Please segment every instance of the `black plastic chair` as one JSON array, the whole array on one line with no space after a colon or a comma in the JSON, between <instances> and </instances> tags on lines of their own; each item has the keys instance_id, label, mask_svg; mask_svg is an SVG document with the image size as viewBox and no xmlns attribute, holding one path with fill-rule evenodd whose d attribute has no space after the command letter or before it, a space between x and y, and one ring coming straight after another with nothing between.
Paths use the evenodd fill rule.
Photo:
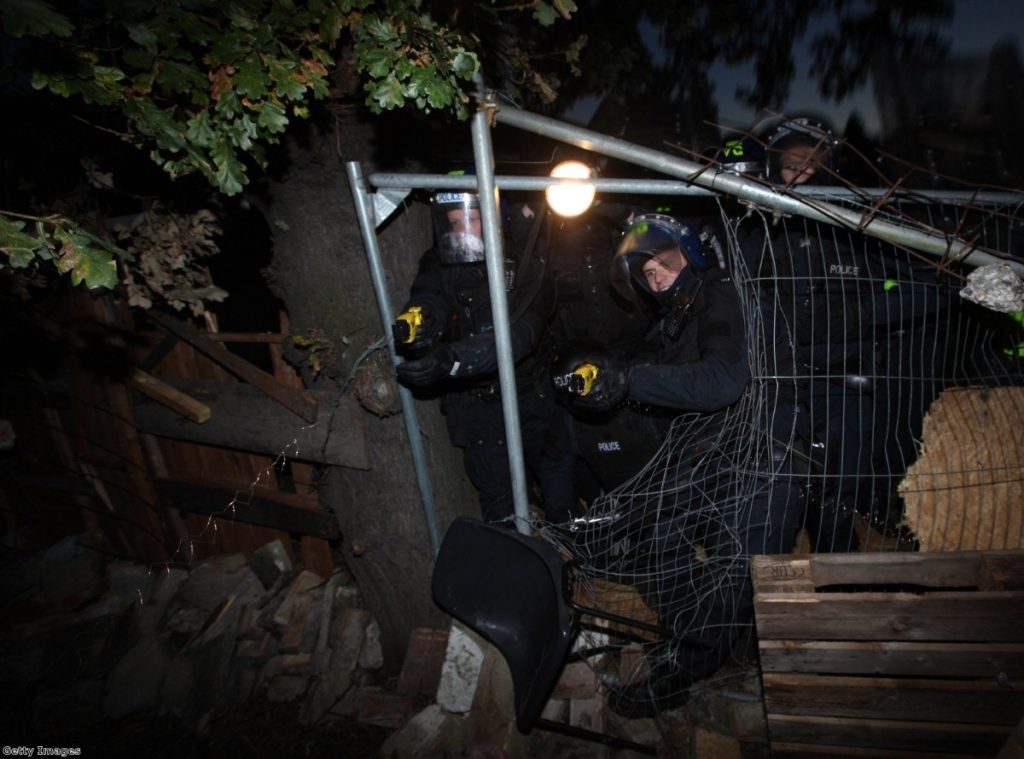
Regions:
<instances>
[{"instance_id":1,"label":"black plastic chair","mask_svg":"<svg viewBox=\"0 0 1024 759\"><path fill-rule=\"evenodd\" d=\"M517 728L526 735L535 727L603 743L608 746L656 755L652 747L540 717L569 655L583 615L598 617L639 629L665 634L662 628L579 605L572 600L571 565L553 545L539 538L525 536L515 531L476 520L460 518L451 523L436 557L432 580L432 596L441 608L495 645L508 663L513 681Z\"/></svg>"}]
</instances>

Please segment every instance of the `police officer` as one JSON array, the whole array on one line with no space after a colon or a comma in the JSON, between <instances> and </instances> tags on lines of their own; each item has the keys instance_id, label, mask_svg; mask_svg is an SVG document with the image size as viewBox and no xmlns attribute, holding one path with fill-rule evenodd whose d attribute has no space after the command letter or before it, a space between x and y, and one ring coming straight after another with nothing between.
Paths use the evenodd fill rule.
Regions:
<instances>
[{"instance_id":1,"label":"police officer","mask_svg":"<svg viewBox=\"0 0 1024 759\"><path fill-rule=\"evenodd\" d=\"M800 410L808 412L809 478L806 482L806 525L812 551L851 551L858 547L855 525L858 501L866 500L870 473L870 445L864 442L871 416L868 377L875 374L869 363L873 352L866 318L870 319L870 307L861 312L858 292L870 293L873 272L866 259L856 253L831 227L791 218L772 234L768 253L761 252L758 276L764 293L773 301L776 328L785 327L791 340L786 358L798 380L797 394ZM768 177L774 183L787 186L834 184L838 158L838 141L825 123L807 116L783 120L768 137ZM752 256L748 238L746 256Z\"/></svg>"},{"instance_id":2,"label":"police officer","mask_svg":"<svg viewBox=\"0 0 1024 759\"><path fill-rule=\"evenodd\" d=\"M889 488L890 469L901 464L885 461L886 431L906 418L910 410L899 406L896 365L900 356L887 349L890 333L937 310L934 276L922 270L915 271L868 238L825 224L790 218L771 236L768 254L761 254L760 282L775 299L777 317L791 330L794 372L799 378L800 401L809 409L812 440L813 475L808 482L807 527L812 551L849 551L858 549L856 522L858 512L868 513ZM780 185L833 184L838 163L838 142L826 125L809 117L783 121L768 140L770 178Z\"/></svg>"},{"instance_id":3,"label":"police officer","mask_svg":"<svg viewBox=\"0 0 1024 759\"><path fill-rule=\"evenodd\" d=\"M775 183L790 186L805 184L827 185L835 183L835 175L838 168L839 142L826 124L814 118L798 117L783 121L770 135L767 144L769 179Z\"/></svg>"},{"instance_id":4,"label":"police officer","mask_svg":"<svg viewBox=\"0 0 1024 759\"><path fill-rule=\"evenodd\" d=\"M397 343L408 358L396 368L400 381L412 387L433 388L444 393L443 407L452 444L463 448L466 472L479 494L482 516L488 522L510 524L514 511L501 399L497 373L497 357L479 204L475 192L438 192L431 201L436 245L422 257L408 300L393 327ZM557 451L558 461L544 455L555 401L547 388L548 376L535 352L554 307L554 286L544 273L544 256L536 249L542 218L526 204L501 211L507 246L519 255L506 255L506 278L523 450L528 468L538 484L549 521L568 520L573 497L570 479L560 467L572 468L563 451Z\"/></svg>"},{"instance_id":5,"label":"police officer","mask_svg":"<svg viewBox=\"0 0 1024 759\"><path fill-rule=\"evenodd\" d=\"M744 552L734 539L735 525L746 522L741 515L729 514L718 520L691 505L708 497L708 491L695 492L694 472L699 468L713 473L702 485L725 492L729 487L729 473L715 466L714 441L725 423L726 409L742 397L749 379L742 310L729 276L692 226L667 215L645 214L632 219L612 263L612 282L624 296L649 305L657 316L651 330L627 358L612 356L592 347L560 366L556 381L568 394L576 412L610 414L610 425L624 416L630 429L652 420L665 433L681 411L700 412L695 434L684 437L683 446L665 459L664 471L649 472L658 485L632 498L628 484L586 514L590 521L577 540L585 554L615 580L635 581L673 638L650 650L650 676L643 682L611 692L608 706L626 717L648 716L683 702L689 684L716 671L729 651L732 626L737 600L729 583L714 582L730 589L720 594L710 593L697 604L694 593L700 569L695 547L713 557L721 553L726 561ZM709 637L693 641L694 613L708 623ZM616 513L619 492L630 504L624 513Z\"/></svg>"}]
</instances>

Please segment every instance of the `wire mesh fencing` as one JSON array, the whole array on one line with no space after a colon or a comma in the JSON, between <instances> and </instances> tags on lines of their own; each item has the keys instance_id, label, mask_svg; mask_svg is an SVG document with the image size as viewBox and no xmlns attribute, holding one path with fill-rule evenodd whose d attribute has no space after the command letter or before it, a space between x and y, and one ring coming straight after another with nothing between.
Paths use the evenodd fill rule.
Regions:
<instances>
[{"instance_id":1,"label":"wire mesh fencing","mask_svg":"<svg viewBox=\"0 0 1024 759\"><path fill-rule=\"evenodd\" d=\"M931 258L842 226L788 217L722 200L720 208L729 264L744 310L751 381L741 401L714 414L684 414L675 419L660 449L628 482L596 498L567 528L539 527L574 559L580 590L620 614L655 616L671 635L641 644L633 658L620 654L604 660L602 672L615 710L634 716L673 705L693 682L715 671L733 654L752 618L749 556L792 552L919 551L1022 548L1024 540L1024 326L1019 312L1000 313L961 296L971 269L957 262L955 245L947 258ZM895 195L883 198L847 193L830 201L913 228L958 239L1013 259L1020 256L1023 195L1001 194L998 202L982 203L969 196Z\"/></svg>"}]
</instances>

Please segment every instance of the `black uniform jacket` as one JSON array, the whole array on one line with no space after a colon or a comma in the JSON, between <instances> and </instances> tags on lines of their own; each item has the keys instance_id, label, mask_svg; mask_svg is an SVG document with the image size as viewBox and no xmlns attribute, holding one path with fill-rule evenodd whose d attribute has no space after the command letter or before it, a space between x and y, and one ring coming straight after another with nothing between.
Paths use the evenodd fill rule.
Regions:
<instances>
[{"instance_id":1,"label":"black uniform jacket","mask_svg":"<svg viewBox=\"0 0 1024 759\"><path fill-rule=\"evenodd\" d=\"M703 284L696 296L690 316L677 340L672 341L663 336L660 328L656 329L637 353L633 363L628 392L629 399L640 403L686 411L713 412L732 404L740 398L749 380L749 374L742 313L738 296L727 272L716 269L705 273Z\"/></svg>"}]
</instances>

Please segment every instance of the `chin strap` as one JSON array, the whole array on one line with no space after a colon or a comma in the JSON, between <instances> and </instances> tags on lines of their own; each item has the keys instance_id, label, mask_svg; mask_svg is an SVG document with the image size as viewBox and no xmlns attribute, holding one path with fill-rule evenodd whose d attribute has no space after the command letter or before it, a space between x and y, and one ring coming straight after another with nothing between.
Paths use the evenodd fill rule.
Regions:
<instances>
[{"instance_id":1,"label":"chin strap","mask_svg":"<svg viewBox=\"0 0 1024 759\"><path fill-rule=\"evenodd\" d=\"M667 312L663 320L662 333L667 339L673 342L678 340L689 318L695 301L704 283L704 278L691 275L688 280L672 292L666 302Z\"/></svg>"}]
</instances>

